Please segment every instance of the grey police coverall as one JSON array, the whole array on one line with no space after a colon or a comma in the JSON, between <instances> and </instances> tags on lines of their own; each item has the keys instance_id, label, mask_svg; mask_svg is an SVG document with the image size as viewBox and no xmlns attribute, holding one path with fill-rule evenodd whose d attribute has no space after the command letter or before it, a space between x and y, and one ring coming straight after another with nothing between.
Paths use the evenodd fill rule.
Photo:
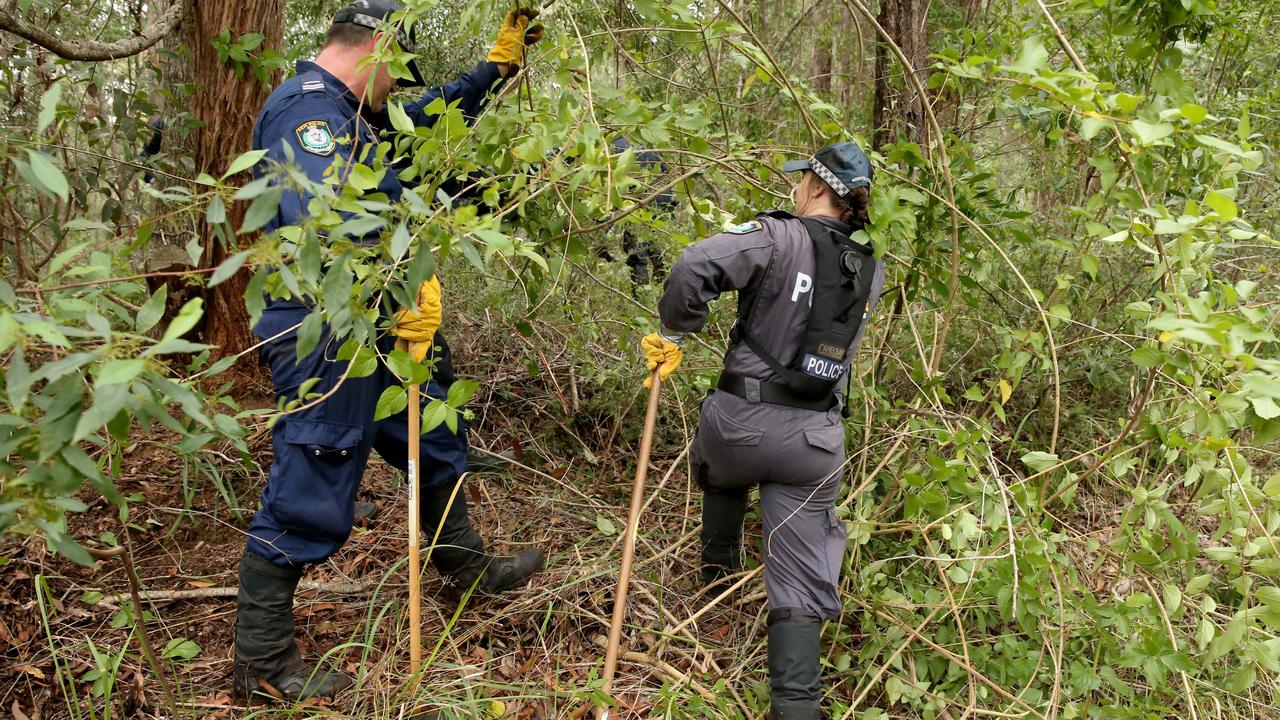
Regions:
<instances>
[{"instance_id":1,"label":"grey police coverall","mask_svg":"<svg viewBox=\"0 0 1280 720\"><path fill-rule=\"evenodd\" d=\"M830 620L840 615L838 580L847 541L846 529L833 511L846 460L840 402L826 412L761 402L758 382L779 379L769 366L741 341L732 342L724 356L724 370L746 377L746 397L713 390L702 403L697 433L690 451L695 476L704 489L746 488L758 484L762 506L766 589L770 609L800 609ZM738 290L739 318L750 307L746 332L786 367L803 347L815 274L812 241L800 219L777 211L688 247L666 281L658 309L663 327L680 332L699 332L705 324L709 302L726 292ZM875 308L884 285L883 269L878 262L868 298L868 317ZM864 321L847 352L844 370L848 372L856 348L865 333L869 319ZM844 222L824 217L817 219L846 235L852 230Z\"/></svg>"}]
</instances>

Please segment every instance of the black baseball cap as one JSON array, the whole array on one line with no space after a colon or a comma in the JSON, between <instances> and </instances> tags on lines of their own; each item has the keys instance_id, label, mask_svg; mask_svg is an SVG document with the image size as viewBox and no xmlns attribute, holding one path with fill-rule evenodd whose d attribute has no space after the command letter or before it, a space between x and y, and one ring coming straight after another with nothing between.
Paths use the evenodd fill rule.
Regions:
<instances>
[{"instance_id":1,"label":"black baseball cap","mask_svg":"<svg viewBox=\"0 0 1280 720\"><path fill-rule=\"evenodd\" d=\"M829 145L821 149L808 159L790 160L783 165L783 172L811 170L821 178L838 196L843 197L853 189L859 187L870 187L875 174L867 156L855 142L845 141Z\"/></svg>"},{"instance_id":2,"label":"black baseball cap","mask_svg":"<svg viewBox=\"0 0 1280 720\"><path fill-rule=\"evenodd\" d=\"M350 5L338 11L332 20L334 24L349 23L375 30L381 30L390 15L402 9L398 3L387 0L354 0ZM412 76L411 80L397 78L397 85L402 88L421 87L427 85L414 59L406 63ZM411 27L407 32L402 28L397 31L396 38L402 50L408 53L416 55L416 34Z\"/></svg>"}]
</instances>

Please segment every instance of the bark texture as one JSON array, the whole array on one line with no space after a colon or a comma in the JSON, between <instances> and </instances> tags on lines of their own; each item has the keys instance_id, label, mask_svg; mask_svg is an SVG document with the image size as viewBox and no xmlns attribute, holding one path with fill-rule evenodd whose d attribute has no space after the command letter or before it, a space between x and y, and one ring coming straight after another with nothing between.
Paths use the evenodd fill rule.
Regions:
<instances>
[{"instance_id":1,"label":"bark texture","mask_svg":"<svg viewBox=\"0 0 1280 720\"><path fill-rule=\"evenodd\" d=\"M263 48L281 48L284 20L285 0L256 0L252 3L233 0L201 0L196 5L186 29L185 38L191 51L195 91L192 101L192 114L204 124L196 135L193 151L196 173L205 172L215 177L220 177L232 159L250 149L252 130L257 114L272 89L249 73L239 77L230 66L219 61L212 39L227 28L234 39L245 33L255 32L264 35ZM206 295L203 341L220 347L215 354L224 355L240 352L254 342L243 297L248 278L248 272L243 270ZM217 265L240 248L227 246L213 234L213 228L201 223L205 252L201 265L207 267ZM241 203L229 209L228 218L234 227L240 226L245 208Z\"/></svg>"},{"instance_id":2,"label":"bark texture","mask_svg":"<svg viewBox=\"0 0 1280 720\"><path fill-rule=\"evenodd\" d=\"M927 0L882 0L878 21L906 58L908 67L902 67L896 54L881 38L876 48L874 103L873 107L874 143L877 148L892 142L900 135L924 147L928 138L924 103L928 100L920 95L906 73L913 73L923 87L927 85L928 73Z\"/></svg>"}]
</instances>

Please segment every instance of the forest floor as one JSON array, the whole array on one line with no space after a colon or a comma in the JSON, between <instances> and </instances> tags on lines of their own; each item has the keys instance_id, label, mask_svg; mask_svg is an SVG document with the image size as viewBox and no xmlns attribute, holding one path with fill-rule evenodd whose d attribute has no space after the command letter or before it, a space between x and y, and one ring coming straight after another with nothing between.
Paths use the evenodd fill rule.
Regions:
<instances>
[{"instance_id":1,"label":"forest floor","mask_svg":"<svg viewBox=\"0 0 1280 720\"><path fill-rule=\"evenodd\" d=\"M511 552L535 543L548 552L547 568L523 591L462 599L431 569L423 575L424 671L416 681L408 673L406 553L407 495L402 476L375 456L366 473L359 498L377 503L379 515L355 529L348 543L326 563L309 568L295 603L296 634L304 657L314 660L332 647L336 664L357 678L358 688L330 705L312 705L311 712L344 717L407 717L424 708L459 717L561 718L587 716L602 662L634 464L636 429L622 430L629 410L604 423L585 422L564 430L584 445L568 460L532 443L525 417L481 401L471 440L480 449L515 450L520 465L499 473L471 475L466 485L473 522L494 552ZM185 717L242 717L250 710L229 697L237 566L272 454L269 432L250 436L251 467L221 475L222 488L234 492L234 506L212 481L174 464L161 436L126 449L119 488L131 496L129 544L143 586L149 636L157 651L193 657L162 659ZM679 447L655 451L628 609L628 627L615 686L622 705L615 717L645 717L673 710L685 717L753 717L764 704L763 584L758 572L746 577L740 592L715 602L702 594L698 575L696 486L690 483ZM85 569L49 552L43 540L6 537L0 551L5 570L0 591L0 700L15 719L168 716L162 686L142 658L127 613L129 584L121 561L109 558ZM118 511L90 489L80 495L91 509L70 515L72 534L84 545L102 548L104 532L124 539ZM270 406L270 388L259 376L240 380L239 400L247 407ZM748 548L758 544L759 520L752 514L746 531ZM228 454L216 467L244 468ZM258 717L298 711L277 707ZM209 596L168 598L172 592Z\"/></svg>"}]
</instances>

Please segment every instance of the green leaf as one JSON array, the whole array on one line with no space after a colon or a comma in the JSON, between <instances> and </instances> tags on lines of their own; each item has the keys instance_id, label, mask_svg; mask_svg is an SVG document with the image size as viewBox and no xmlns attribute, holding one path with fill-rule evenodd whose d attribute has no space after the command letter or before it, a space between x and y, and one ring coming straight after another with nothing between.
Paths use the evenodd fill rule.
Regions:
<instances>
[{"instance_id":1,"label":"green leaf","mask_svg":"<svg viewBox=\"0 0 1280 720\"><path fill-rule=\"evenodd\" d=\"M206 287L210 288L214 287L231 278L243 265L250 253L247 249L234 254L225 259L218 267L212 275Z\"/></svg>"},{"instance_id":2,"label":"green leaf","mask_svg":"<svg viewBox=\"0 0 1280 720\"><path fill-rule=\"evenodd\" d=\"M400 385L393 385L384 389L379 398L376 405L374 420L378 421L395 415L405 410L408 404L406 389Z\"/></svg>"},{"instance_id":3,"label":"green leaf","mask_svg":"<svg viewBox=\"0 0 1280 720\"><path fill-rule=\"evenodd\" d=\"M1044 472L1059 464L1060 461L1058 455L1039 451L1032 451L1023 455L1021 459L1028 467L1037 472Z\"/></svg>"},{"instance_id":4,"label":"green leaf","mask_svg":"<svg viewBox=\"0 0 1280 720\"><path fill-rule=\"evenodd\" d=\"M1166 362L1167 356L1157 348L1150 346L1144 346L1136 349L1130 354L1131 359L1137 366L1150 368L1162 366Z\"/></svg>"},{"instance_id":5,"label":"green leaf","mask_svg":"<svg viewBox=\"0 0 1280 720\"><path fill-rule=\"evenodd\" d=\"M399 378L403 380L409 380L413 378L415 369L422 366L412 358L407 351L397 348L386 356L386 363L389 369Z\"/></svg>"},{"instance_id":6,"label":"green leaf","mask_svg":"<svg viewBox=\"0 0 1280 720\"><path fill-rule=\"evenodd\" d=\"M387 103L387 112L392 125L396 130L402 133L410 134L414 133L415 127L400 103L392 101Z\"/></svg>"},{"instance_id":7,"label":"green leaf","mask_svg":"<svg viewBox=\"0 0 1280 720\"><path fill-rule=\"evenodd\" d=\"M323 313L318 309L308 314L301 324L296 334L296 350L299 361L311 353L318 344L324 328L324 320Z\"/></svg>"},{"instance_id":8,"label":"green leaf","mask_svg":"<svg viewBox=\"0 0 1280 720\"><path fill-rule=\"evenodd\" d=\"M193 329L200 320L203 314L203 298L193 298L184 305L164 333L162 340L175 340Z\"/></svg>"},{"instance_id":9,"label":"green leaf","mask_svg":"<svg viewBox=\"0 0 1280 720\"><path fill-rule=\"evenodd\" d=\"M1049 55L1040 38L1032 36L1023 40L1020 53L1015 61L1009 68L1013 71L1029 75L1033 75L1043 68L1047 68Z\"/></svg>"},{"instance_id":10,"label":"green leaf","mask_svg":"<svg viewBox=\"0 0 1280 720\"><path fill-rule=\"evenodd\" d=\"M135 331L140 334L144 334L156 325L162 317L167 304L167 285L161 285L156 291L139 310L135 319Z\"/></svg>"},{"instance_id":11,"label":"green leaf","mask_svg":"<svg viewBox=\"0 0 1280 720\"><path fill-rule=\"evenodd\" d=\"M350 360L349 365L350 369L348 377L352 379L366 377L373 374L377 367L378 363L378 359L376 353L370 348L365 346L361 346Z\"/></svg>"},{"instance_id":12,"label":"green leaf","mask_svg":"<svg viewBox=\"0 0 1280 720\"><path fill-rule=\"evenodd\" d=\"M138 358L131 359L114 359L108 361L98 368L95 382L95 386L103 386L128 382L140 374L145 367L146 360Z\"/></svg>"},{"instance_id":13,"label":"green leaf","mask_svg":"<svg viewBox=\"0 0 1280 720\"><path fill-rule=\"evenodd\" d=\"M1217 213L1223 221L1229 222L1235 219L1238 215L1238 209L1236 203L1230 198L1223 194L1216 191L1210 191L1206 196L1205 203Z\"/></svg>"},{"instance_id":14,"label":"green leaf","mask_svg":"<svg viewBox=\"0 0 1280 720\"><path fill-rule=\"evenodd\" d=\"M543 159L547 149L546 141L540 137L529 137L511 151L516 158L527 162L536 162Z\"/></svg>"},{"instance_id":15,"label":"green leaf","mask_svg":"<svg viewBox=\"0 0 1280 720\"><path fill-rule=\"evenodd\" d=\"M391 258L398 259L402 257L408 248L411 241L411 236L406 226L402 223L397 226L391 237Z\"/></svg>"},{"instance_id":16,"label":"green leaf","mask_svg":"<svg viewBox=\"0 0 1280 720\"><path fill-rule=\"evenodd\" d=\"M1192 103L1186 103L1180 106L1180 114L1192 124L1198 124L1204 121L1207 117L1208 113L1207 109L1200 105Z\"/></svg>"},{"instance_id":17,"label":"green leaf","mask_svg":"<svg viewBox=\"0 0 1280 720\"><path fill-rule=\"evenodd\" d=\"M198 644L191 640L183 638L174 638L167 643L161 652L163 656L172 660L177 660L184 661L193 659L200 654L201 648Z\"/></svg>"},{"instance_id":18,"label":"green leaf","mask_svg":"<svg viewBox=\"0 0 1280 720\"><path fill-rule=\"evenodd\" d=\"M1097 136L1100 132L1111 124L1111 121L1104 118L1089 116L1085 116L1080 123L1080 134L1083 139L1087 140L1091 140Z\"/></svg>"},{"instance_id":19,"label":"green leaf","mask_svg":"<svg viewBox=\"0 0 1280 720\"><path fill-rule=\"evenodd\" d=\"M244 222L236 234L245 234L256 231L261 228L276 216L282 195L282 188L275 186L268 188L261 194L254 198L245 214Z\"/></svg>"},{"instance_id":20,"label":"green leaf","mask_svg":"<svg viewBox=\"0 0 1280 720\"><path fill-rule=\"evenodd\" d=\"M381 177L385 171L375 171L371 168L365 165L359 164L351 167L347 177L347 184L358 190L365 191L370 190L377 187L381 181Z\"/></svg>"},{"instance_id":21,"label":"green leaf","mask_svg":"<svg viewBox=\"0 0 1280 720\"><path fill-rule=\"evenodd\" d=\"M220 179L224 180L236 174L249 169L256 165L268 152L264 149L259 150L251 150L240 155L231 162L226 172L222 175Z\"/></svg>"},{"instance_id":22,"label":"green leaf","mask_svg":"<svg viewBox=\"0 0 1280 720\"><path fill-rule=\"evenodd\" d=\"M1130 126L1139 141L1142 145L1152 145L1172 134L1174 130L1173 125L1165 122L1155 123L1149 123L1142 120L1134 120Z\"/></svg>"},{"instance_id":23,"label":"green leaf","mask_svg":"<svg viewBox=\"0 0 1280 720\"><path fill-rule=\"evenodd\" d=\"M1280 587L1270 586L1263 586L1256 589L1255 593L1259 600L1270 606L1276 607L1280 607Z\"/></svg>"},{"instance_id":24,"label":"green leaf","mask_svg":"<svg viewBox=\"0 0 1280 720\"><path fill-rule=\"evenodd\" d=\"M15 349L6 372L6 393L13 412L20 412L25 405L30 388L37 378L37 373L32 373L26 363L22 345L18 345Z\"/></svg>"},{"instance_id":25,"label":"green leaf","mask_svg":"<svg viewBox=\"0 0 1280 720\"><path fill-rule=\"evenodd\" d=\"M39 519L33 523L44 531L48 544L56 551L76 563L85 567L90 567L94 566L94 560L87 551L70 537L59 525L44 519Z\"/></svg>"},{"instance_id":26,"label":"green leaf","mask_svg":"<svg viewBox=\"0 0 1280 720\"><path fill-rule=\"evenodd\" d=\"M1260 418L1267 419L1272 419L1280 417L1280 406L1272 398L1263 396L1256 396L1250 398L1254 411Z\"/></svg>"},{"instance_id":27,"label":"green leaf","mask_svg":"<svg viewBox=\"0 0 1280 720\"><path fill-rule=\"evenodd\" d=\"M52 158L43 153L28 148L27 152L30 163L30 167L36 179L44 191L56 195L65 202L68 198L69 186L65 177L55 164Z\"/></svg>"},{"instance_id":28,"label":"green leaf","mask_svg":"<svg viewBox=\"0 0 1280 720\"><path fill-rule=\"evenodd\" d=\"M206 208L206 219L209 224L213 225L217 225L226 221L227 214L225 204L220 196L214 195L210 200Z\"/></svg>"},{"instance_id":29,"label":"green leaf","mask_svg":"<svg viewBox=\"0 0 1280 720\"><path fill-rule=\"evenodd\" d=\"M421 432L426 433L430 432L446 422L447 418L455 412L441 401L433 399L424 410L421 421Z\"/></svg>"},{"instance_id":30,"label":"green leaf","mask_svg":"<svg viewBox=\"0 0 1280 720\"><path fill-rule=\"evenodd\" d=\"M474 395L478 387L478 383L471 380L456 380L449 388L446 402L451 407L456 408L460 408L466 404Z\"/></svg>"},{"instance_id":31,"label":"green leaf","mask_svg":"<svg viewBox=\"0 0 1280 720\"><path fill-rule=\"evenodd\" d=\"M36 136L43 135L45 131L53 122L56 118L56 113L62 92L61 83L55 83L42 95L37 123Z\"/></svg>"},{"instance_id":32,"label":"green leaf","mask_svg":"<svg viewBox=\"0 0 1280 720\"><path fill-rule=\"evenodd\" d=\"M597 514L596 525L599 531L603 534L609 536L617 535L618 531L617 529L610 519L601 514Z\"/></svg>"}]
</instances>

